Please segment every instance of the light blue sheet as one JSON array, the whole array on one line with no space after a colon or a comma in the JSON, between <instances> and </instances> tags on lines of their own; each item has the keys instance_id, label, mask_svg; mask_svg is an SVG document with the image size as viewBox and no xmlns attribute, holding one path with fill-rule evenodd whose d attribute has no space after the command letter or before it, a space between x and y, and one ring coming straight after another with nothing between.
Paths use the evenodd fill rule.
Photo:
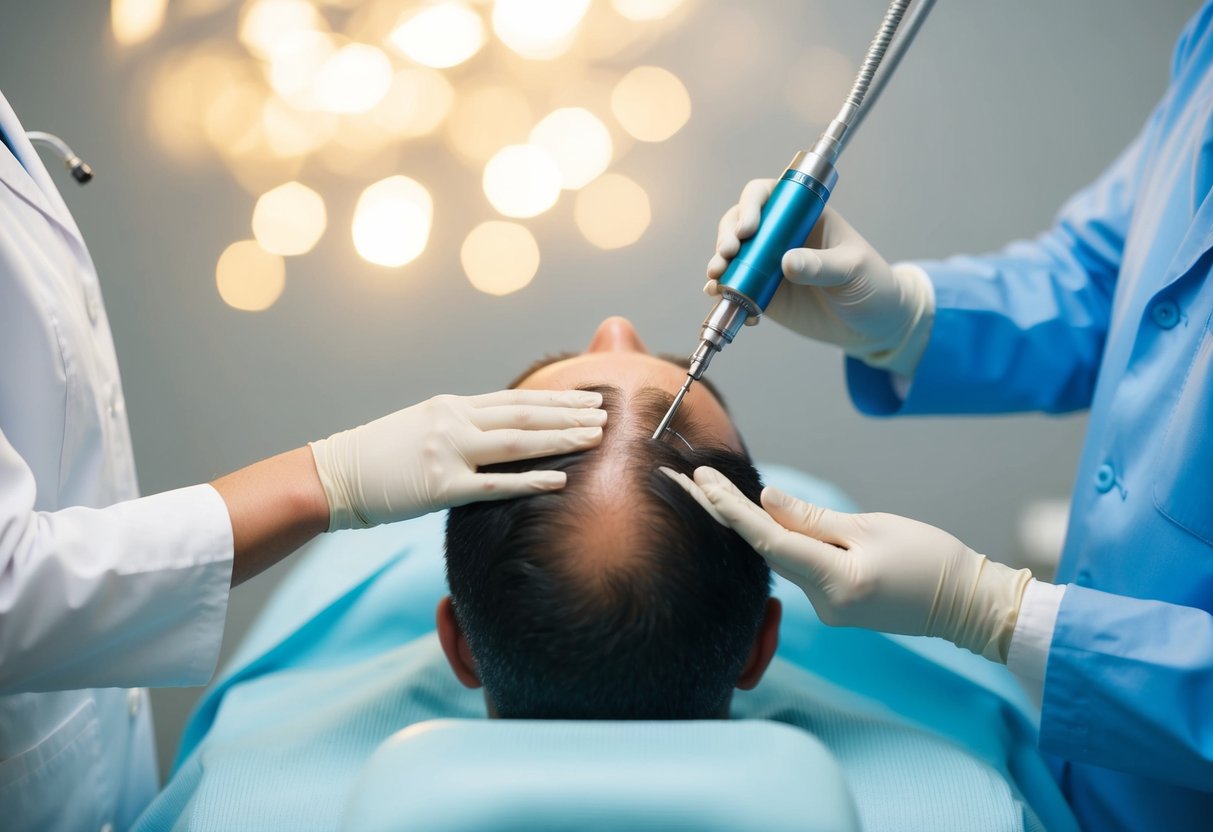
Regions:
<instances>
[{"instance_id":1,"label":"light blue sheet","mask_svg":"<svg viewBox=\"0 0 1213 832\"><path fill-rule=\"evenodd\" d=\"M375 745L403 726L434 717L484 717L480 694L463 690L446 670L431 636L435 604L446 591L441 553L445 515L434 515L406 524L328 536L314 545L277 593L188 724L172 780L142 819L141 829L221 828L234 817L290 828L333 828L344 792ZM824 738L857 785L857 802L866 823L873 828L895 828L908 796L890 797L898 785L926 784L939 806L919 805L950 819L935 828L972 828L974 820L1006 819L1022 797L1048 829L1077 829L1036 751L1031 706L1007 671L944 643L821 626L800 590L780 580L775 589L786 605L779 662L756 692L737 696L734 715L775 719L799 725ZM854 508L838 490L790 469L767 465L763 470L766 481L807 499L842 510ZM976 795L984 782L988 805L956 805L966 789ZM1022 827L1034 828L1033 816Z\"/></svg>"}]
</instances>

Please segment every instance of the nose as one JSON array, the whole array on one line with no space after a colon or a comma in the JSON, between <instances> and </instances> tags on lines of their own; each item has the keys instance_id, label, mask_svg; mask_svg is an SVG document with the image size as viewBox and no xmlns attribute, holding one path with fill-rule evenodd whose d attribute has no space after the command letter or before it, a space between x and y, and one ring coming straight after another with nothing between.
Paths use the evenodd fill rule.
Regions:
<instances>
[{"instance_id":1,"label":"nose","mask_svg":"<svg viewBox=\"0 0 1213 832\"><path fill-rule=\"evenodd\" d=\"M620 316L613 316L604 320L596 330L587 348L587 352L633 352L648 353L649 351L629 320Z\"/></svg>"}]
</instances>

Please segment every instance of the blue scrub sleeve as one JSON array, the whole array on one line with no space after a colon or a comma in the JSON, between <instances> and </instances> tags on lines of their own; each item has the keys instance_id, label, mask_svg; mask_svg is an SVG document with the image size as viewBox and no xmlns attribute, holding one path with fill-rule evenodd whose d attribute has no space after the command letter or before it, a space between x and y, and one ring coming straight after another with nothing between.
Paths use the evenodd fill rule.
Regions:
<instances>
[{"instance_id":1,"label":"blue scrub sleeve","mask_svg":"<svg viewBox=\"0 0 1213 832\"><path fill-rule=\"evenodd\" d=\"M1041 750L1075 761L1109 768L1204 791L1213 791L1213 727L1208 716L1213 702L1213 616L1200 609L1110 594L1070 584L1061 603L1047 665L1041 723Z\"/></svg>"},{"instance_id":2,"label":"blue scrub sleeve","mask_svg":"<svg viewBox=\"0 0 1213 832\"><path fill-rule=\"evenodd\" d=\"M1159 121L1158 109L1138 137L1094 184L1067 201L1053 228L1033 240L1015 242L998 253L919 263L935 287L936 311L930 340L904 400L894 391L890 374L848 357L845 371L852 400L861 412L875 416L922 414L996 413L1026 411L1067 412L1089 406L1109 325L1112 297L1145 157Z\"/></svg>"}]
</instances>

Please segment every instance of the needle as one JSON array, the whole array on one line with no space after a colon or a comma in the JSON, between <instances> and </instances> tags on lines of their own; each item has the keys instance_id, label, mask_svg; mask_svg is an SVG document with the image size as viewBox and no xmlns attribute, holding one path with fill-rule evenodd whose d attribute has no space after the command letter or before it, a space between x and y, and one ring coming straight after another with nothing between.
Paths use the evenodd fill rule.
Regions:
<instances>
[{"instance_id":1,"label":"needle","mask_svg":"<svg viewBox=\"0 0 1213 832\"><path fill-rule=\"evenodd\" d=\"M675 398L670 408L658 426L652 438L660 440L668 429L671 422L680 407L682 402L694 381L694 377L688 374L687 378Z\"/></svg>"}]
</instances>

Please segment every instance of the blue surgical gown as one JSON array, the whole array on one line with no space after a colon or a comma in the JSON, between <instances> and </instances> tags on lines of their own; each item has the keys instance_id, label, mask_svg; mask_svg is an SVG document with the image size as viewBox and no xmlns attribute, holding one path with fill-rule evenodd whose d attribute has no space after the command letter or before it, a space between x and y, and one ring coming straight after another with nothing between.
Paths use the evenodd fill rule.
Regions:
<instances>
[{"instance_id":1,"label":"blue surgical gown","mask_svg":"<svg viewBox=\"0 0 1213 832\"><path fill-rule=\"evenodd\" d=\"M1169 88L1134 142L1095 183L1066 203L1052 229L1032 241L1014 243L997 254L921 264L934 284L938 308L931 339L904 402L895 394L888 375L851 360L847 367L848 387L858 408L872 415L1091 410L1058 580L1067 584L1048 655L1041 722L1041 748L1055 757L1055 774L1085 829L1124 830L1213 828L1213 313L1213 9L1207 2L1185 29L1175 51Z\"/></svg>"}]
</instances>

